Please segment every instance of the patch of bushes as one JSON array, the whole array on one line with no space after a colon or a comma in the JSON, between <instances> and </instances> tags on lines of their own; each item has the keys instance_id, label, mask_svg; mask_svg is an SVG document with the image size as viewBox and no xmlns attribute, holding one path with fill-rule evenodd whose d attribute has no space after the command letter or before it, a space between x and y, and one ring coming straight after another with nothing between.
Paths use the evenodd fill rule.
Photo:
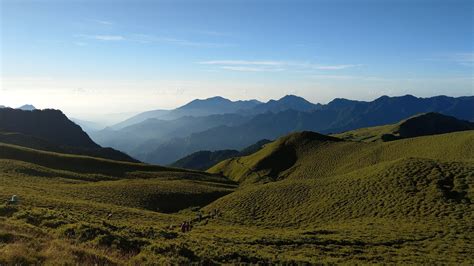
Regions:
<instances>
[{"instance_id":1,"label":"patch of bushes","mask_svg":"<svg viewBox=\"0 0 474 266\"><path fill-rule=\"evenodd\" d=\"M4 205L0 205L0 216L6 217L10 217L11 216L16 212L18 211L18 208L16 206L8 205L2 204Z\"/></svg>"},{"instance_id":2,"label":"patch of bushes","mask_svg":"<svg viewBox=\"0 0 474 266\"><path fill-rule=\"evenodd\" d=\"M51 210L45 209L37 209L39 208L31 210L23 210L15 214L16 219L24 220L26 223L37 226L44 226L50 228L57 228L63 225L70 223L70 220L66 216L61 213L55 212Z\"/></svg>"},{"instance_id":3,"label":"patch of bushes","mask_svg":"<svg viewBox=\"0 0 474 266\"><path fill-rule=\"evenodd\" d=\"M14 235L10 233L0 233L0 243L9 243L13 242L14 238Z\"/></svg>"},{"instance_id":4,"label":"patch of bushes","mask_svg":"<svg viewBox=\"0 0 474 266\"><path fill-rule=\"evenodd\" d=\"M69 238L75 239L81 242L85 242L90 241L96 245L101 246L113 248L128 253L139 253L142 247L150 243L149 242L129 235L124 236L117 233L114 233L105 228L98 226L84 223L80 223L69 226L63 229L63 235Z\"/></svg>"},{"instance_id":5,"label":"patch of bushes","mask_svg":"<svg viewBox=\"0 0 474 266\"><path fill-rule=\"evenodd\" d=\"M159 255L167 257L175 257L175 258L179 257L184 258L188 261L191 262L195 262L199 260L199 257L185 244L181 243L179 244L173 243L171 244L161 244L163 245L155 244L151 246L150 245L150 249L155 255Z\"/></svg>"}]
</instances>

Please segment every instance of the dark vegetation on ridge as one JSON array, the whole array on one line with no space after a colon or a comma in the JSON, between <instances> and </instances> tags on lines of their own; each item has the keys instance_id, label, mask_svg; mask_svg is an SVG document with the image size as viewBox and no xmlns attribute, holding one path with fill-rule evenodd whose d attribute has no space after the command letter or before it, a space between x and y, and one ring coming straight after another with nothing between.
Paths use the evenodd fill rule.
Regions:
<instances>
[{"instance_id":1,"label":"dark vegetation on ridge","mask_svg":"<svg viewBox=\"0 0 474 266\"><path fill-rule=\"evenodd\" d=\"M414 137L447 133L459 131L472 130L474 129L474 123L467 121L457 119L454 117L432 112L416 115L400 122L395 124L368 128L362 128L333 135L347 140L362 141L391 141L399 139Z\"/></svg>"},{"instance_id":2,"label":"dark vegetation on ridge","mask_svg":"<svg viewBox=\"0 0 474 266\"><path fill-rule=\"evenodd\" d=\"M51 109L26 111L18 109L4 108L0 110L0 140L5 143L9 143L42 150L102 157L117 160L137 162L138 161L123 153L111 148L103 148L97 144L77 125L71 121L60 111Z\"/></svg>"}]
</instances>

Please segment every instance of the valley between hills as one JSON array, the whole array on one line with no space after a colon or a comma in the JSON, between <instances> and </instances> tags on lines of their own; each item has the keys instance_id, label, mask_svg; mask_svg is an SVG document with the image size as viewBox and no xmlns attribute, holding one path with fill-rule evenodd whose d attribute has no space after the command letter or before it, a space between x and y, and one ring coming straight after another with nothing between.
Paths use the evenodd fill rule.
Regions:
<instances>
[{"instance_id":1,"label":"valley between hills","mask_svg":"<svg viewBox=\"0 0 474 266\"><path fill-rule=\"evenodd\" d=\"M0 107L0 214L0 264L90 264L101 265L148 264L371 264L474 264L474 136L473 97L447 97L417 98L413 96L382 97L370 103L338 99L327 105L313 104L292 95L278 100L261 103L254 101L234 102L221 98L197 100L179 109L143 113L108 129L87 133L59 110L23 110ZM142 144L154 150L141 157L129 152ZM142 131L142 139L126 143ZM192 224L184 230L182 225L186 220ZM160 159L149 159L158 154Z\"/></svg>"}]
</instances>

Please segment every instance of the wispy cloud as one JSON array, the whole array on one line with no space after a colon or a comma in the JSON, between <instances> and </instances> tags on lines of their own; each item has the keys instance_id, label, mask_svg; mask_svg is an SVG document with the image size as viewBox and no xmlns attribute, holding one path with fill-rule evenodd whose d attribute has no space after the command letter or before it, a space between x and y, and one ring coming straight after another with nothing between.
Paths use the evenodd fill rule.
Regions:
<instances>
[{"instance_id":1,"label":"wispy cloud","mask_svg":"<svg viewBox=\"0 0 474 266\"><path fill-rule=\"evenodd\" d=\"M457 53L452 55L452 59L458 63L462 65L469 66L474 66L474 53Z\"/></svg>"},{"instance_id":2,"label":"wispy cloud","mask_svg":"<svg viewBox=\"0 0 474 266\"><path fill-rule=\"evenodd\" d=\"M135 34L131 39L131 40L142 43L164 43L177 45L182 46L205 47L217 47L230 46L230 44L221 43L205 42L196 41L192 40L184 39L169 37L161 37L152 35L144 34Z\"/></svg>"},{"instance_id":3,"label":"wispy cloud","mask_svg":"<svg viewBox=\"0 0 474 266\"><path fill-rule=\"evenodd\" d=\"M255 65L274 66L278 66L285 65L289 64L287 62L277 61L256 61L236 60L216 60L212 61L207 61L199 62L200 64L211 65Z\"/></svg>"},{"instance_id":4,"label":"wispy cloud","mask_svg":"<svg viewBox=\"0 0 474 266\"><path fill-rule=\"evenodd\" d=\"M311 75L310 78L328 80L328 79L333 80L355 80L374 81L385 81L389 79L373 76L365 76L345 75Z\"/></svg>"},{"instance_id":5,"label":"wispy cloud","mask_svg":"<svg viewBox=\"0 0 474 266\"><path fill-rule=\"evenodd\" d=\"M316 69L323 70L340 70L344 69L358 67L363 65L360 64L347 64L343 65L331 65L315 66Z\"/></svg>"},{"instance_id":6,"label":"wispy cloud","mask_svg":"<svg viewBox=\"0 0 474 266\"><path fill-rule=\"evenodd\" d=\"M257 67L239 66L220 66L219 68L221 69L234 71L243 72L274 72L283 71L286 69L280 68L273 68Z\"/></svg>"},{"instance_id":7,"label":"wispy cloud","mask_svg":"<svg viewBox=\"0 0 474 266\"><path fill-rule=\"evenodd\" d=\"M257 60L253 61L245 60L213 60L211 61L202 61L197 63L204 65L213 65L221 69L236 71L242 71L263 72L267 71L272 72L287 70L302 71L327 70L340 70L362 66L361 64L353 64L331 65L321 65L312 63L304 62L285 61L263 60Z\"/></svg>"},{"instance_id":8,"label":"wispy cloud","mask_svg":"<svg viewBox=\"0 0 474 266\"><path fill-rule=\"evenodd\" d=\"M89 19L89 21L104 25L110 26L114 24L113 22L105 20L93 19Z\"/></svg>"},{"instance_id":9,"label":"wispy cloud","mask_svg":"<svg viewBox=\"0 0 474 266\"><path fill-rule=\"evenodd\" d=\"M195 31L195 33L211 36L230 36L233 34L225 32L221 32L209 30L198 30L200 31Z\"/></svg>"},{"instance_id":10,"label":"wispy cloud","mask_svg":"<svg viewBox=\"0 0 474 266\"><path fill-rule=\"evenodd\" d=\"M124 36L120 35L92 35L80 34L75 36L89 39L93 39L103 41L123 41L127 39Z\"/></svg>"},{"instance_id":11,"label":"wispy cloud","mask_svg":"<svg viewBox=\"0 0 474 266\"><path fill-rule=\"evenodd\" d=\"M433 57L424 60L431 61L436 61L453 62L463 66L474 67L474 52L463 52L459 53L452 53L437 55Z\"/></svg>"},{"instance_id":12,"label":"wispy cloud","mask_svg":"<svg viewBox=\"0 0 474 266\"><path fill-rule=\"evenodd\" d=\"M219 47L230 46L230 44L219 43L205 42L195 41L186 39L182 39L169 37L160 37L152 35L143 34L139 34L121 35L120 34L114 35L106 35L100 34L96 35L84 34L76 34L75 37L98 40L101 41L126 41L139 43L146 44L169 44L181 46L201 47L210 48L215 48Z\"/></svg>"}]
</instances>

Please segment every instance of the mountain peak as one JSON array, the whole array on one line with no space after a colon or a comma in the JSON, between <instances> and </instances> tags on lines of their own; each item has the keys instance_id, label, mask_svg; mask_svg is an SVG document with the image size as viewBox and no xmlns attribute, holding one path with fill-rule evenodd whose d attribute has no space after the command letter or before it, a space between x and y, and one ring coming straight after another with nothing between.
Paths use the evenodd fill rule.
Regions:
<instances>
[{"instance_id":1,"label":"mountain peak","mask_svg":"<svg viewBox=\"0 0 474 266\"><path fill-rule=\"evenodd\" d=\"M301 103L308 104L306 103L312 104L304 98L299 96L293 95L285 95L285 96L275 101L277 102L294 103Z\"/></svg>"},{"instance_id":2,"label":"mountain peak","mask_svg":"<svg viewBox=\"0 0 474 266\"><path fill-rule=\"evenodd\" d=\"M25 111L31 111L36 110L35 106L34 106L30 104L27 104L23 105L17 108L18 109Z\"/></svg>"},{"instance_id":3,"label":"mountain peak","mask_svg":"<svg viewBox=\"0 0 474 266\"><path fill-rule=\"evenodd\" d=\"M196 99L178 108L178 109L189 108L200 108L212 105L219 105L231 103L233 102L228 99L224 98L220 96L214 96L216 97L212 97L204 99Z\"/></svg>"},{"instance_id":4,"label":"mountain peak","mask_svg":"<svg viewBox=\"0 0 474 266\"><path fill-rule=\"evenodd\" d=\"M413 116L399 123L399 125L396 133L402 138L411 137L415 137L427 135L431 135L447 133L459 131L470 130L474 130L474 123L467 121L458 119L454 117L434 112L429 112Z\"/></svg>"},{"instance_id":5,"label":"mountain peak","mask_svg":"<svg viewBox=\"0 0 474 266\"><path fill-rule=\"evenodd\" d=\"M308 131L300 131L302 132L297 132L291 133L279 139L280 142L288 144L294 144L298 145L311 141L341 141L341 139L334 137L317 133L318 132Z\"/></svg>"}]
</instances>

